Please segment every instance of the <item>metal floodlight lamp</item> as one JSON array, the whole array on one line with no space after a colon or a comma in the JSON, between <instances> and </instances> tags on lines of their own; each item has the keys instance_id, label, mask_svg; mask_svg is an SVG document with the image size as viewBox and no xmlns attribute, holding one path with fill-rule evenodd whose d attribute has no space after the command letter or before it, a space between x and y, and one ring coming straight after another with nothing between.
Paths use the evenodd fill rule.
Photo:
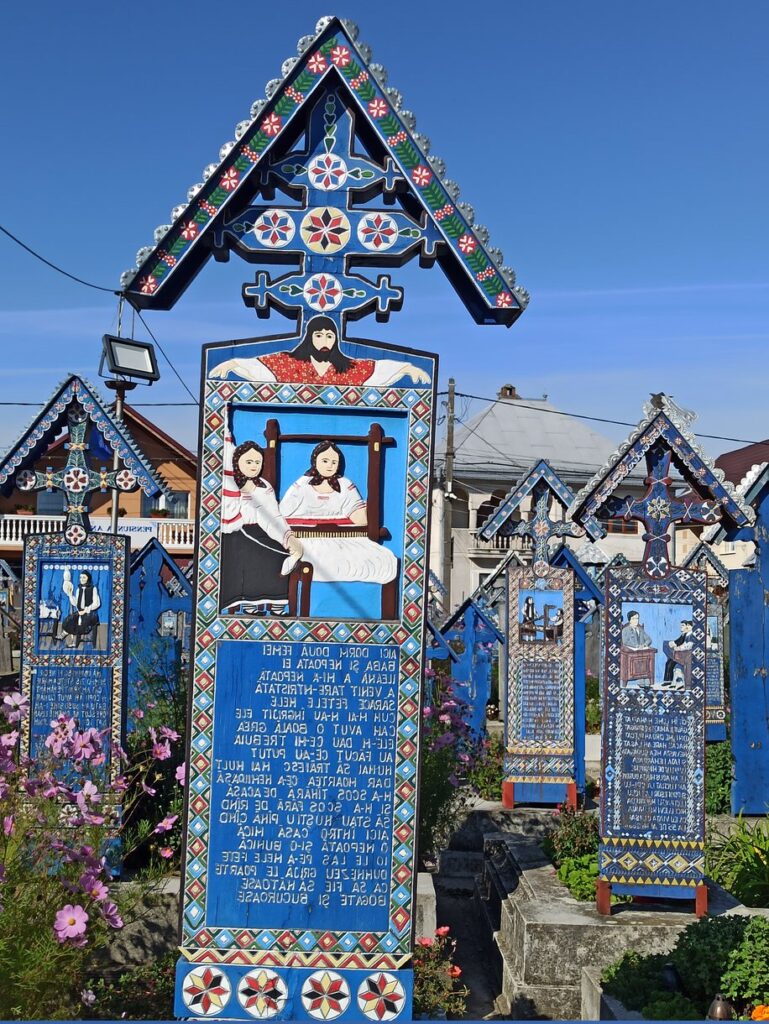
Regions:
<instances>
[{"instance_id":1,"label":"metal floodlight lamp","mask_svg":"<svg viewBox=\"0 0 769 1024\"><path fill-rule=\"evenodd\" d=\"M160 378L154 347L151 343L110 335L104 335L102 359L99 371L101 375L105 363L110 373L126 378L144 381L150 384Z\"/></svg>"}]
</instances>

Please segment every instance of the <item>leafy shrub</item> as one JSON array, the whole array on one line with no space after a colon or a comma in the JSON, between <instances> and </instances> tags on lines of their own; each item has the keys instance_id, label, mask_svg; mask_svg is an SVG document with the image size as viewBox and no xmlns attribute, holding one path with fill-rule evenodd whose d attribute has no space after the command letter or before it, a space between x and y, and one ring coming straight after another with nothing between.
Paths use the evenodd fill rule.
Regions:
<instances>
[{"instance_id":1,"label":"leafy shrub","mask_svg":"<svg viewBox=\"0 0 769 1024\"><path fill-rule=\"evenodd\" d=\"M753 822L746 822L740 814L732 830L722 833L714 830L709 833L706 848L706 868L709 875L746 905L757 907L769 907L769 817Z\"/></svg>"},{"instance_id":2,"label":"leafy shrub","mask_svg":"<svg viewBox=\"0 0 769 1024\"><path fill-rule=\"evenodd\" d=\"M11 730L0 730L0 978L0 1019L62 1019L80 1016L83 981L94 951L106 945L155 882L151 874L122 892L111 889L112 880L105 855L111 844L120 843L123 852L130 851L133 840L131 824L138 794L144 791L157 763L171 758L173 740L166 726L137 736L134 757L130 760L116 743L110 743L108 730L80 729L76 720L60 714L35 759L19 755L18 734L28 714L28 700L18 692L5 695L0 709ZM155 825L153 833L164 838L172 833L176 818L168 815ZM120 764L121 775L110 782L106 769L109 757Z\"/></svg>"},{"instance_id":3,"label":"leafy shrub","mask_svg":"<svg viewBox=\"0 0 769 1024\"><path fill-rule=\"evenodd\" d=\"M769 1002L769 920L762 917L754 917L749 920L740 943L729 955L726 969L722 975L720 991L742 1011L746 1008Z\"/></svg>"},{"instance_id":4,"label":"leafy shrub","mask_svg":"<svg viewBox=\"0 0 769 1024\"><path fill-rule=\"evenodd\" d=\"M670 957L660 954L644 956L635 951L628 950L615 962L604 970L601 976L601 982L607 993L621 1001L627 1009L639 1011L652 999L665 994L662 981L662 970Z\"/></svg>"},{"instance_id":5,"label":"leafy shrub","mask_svg":"<svg viewBox=\"0 0 769 1024\"><path fill-rule=\"evenodd\" d=\"M467 777L470 785L482 799L500 801L501 797L503 770L504 747L502 741L496 736L485 738L480 744L474 764Z\"/></svg>"},{"instance_id":6,"label":"leafy shrub","mask_svg":"<svg viewBox=\"0 0 769 1024\"><path fill-rule=\"evenodd\" d=\"M731 789L733 773L733 762L730 743L726 741L706 745L705 796L705 810L707 814L729 814L731 807Z\"/></svg>"},{"instance_id":7,"label":"leafy shrub","mask_svg":"<svg viewBox=\"0 0 769 1024\"><path fill-rule=\"evenodd\" d=\"M434 938L425 937L417 939L414 951L413 966L414 972L413 1013L428 1015L438 1012L461 1016L466 1010L466 1000L469 990L466 986L459 986L458 981L462 971L452 960L456 945L455 940L448 938L449 928L445 926L436 929Z\"/></svg>"},{"instance_id":8,"label":"leafy shrub","mask_svg":"<svg viewBox=\"0 0 769 1024\"><path fill-rule=\"evenodd\" d=\"M544 850L558 868L568 858L576 858L586 855L597 856L599 845L599 824L597 815L590 812L573 810L564 806L554 814L553 823L543 842Z\"/></svg>"},{"instance_id":9,"label":"leafy shrub","mask_svg":"<svg viewBox=\"0 0 769 1024\"><path fill-rule=\"evenodd\" d=\"M592 901L595 897L595 890L599 872L597 856L592 854L586 854L575 858L569 857L563 860L557 872L559 878L567 887L574 898L584 901Z\"/></svg>"},{"instance_id":10,"label":"leafy shrub","mask_svg":"<svg viewBox=\"0 0 769 1024\"><path fill-rule=\"evenodd\" d=\"M587 733L599 733L602 719L600 694L599 691L599 681L597 677L589 675L586 677L585 706L585 729Z\"/></svg>"},{"instance_id":11,"label":"leafy shrub","mask_svg":"<svg viewBox=\"0 0 769 1024\"><path fill-rule=\"evenodd\" d=\"M672 993L666 992L655 996L643 1006L641 1011L644 1018L651 1020L664 1020L668 1021L679 1020L702 1020L702 1015L692 1002L680 993L676 992Z\"/></svg>"},{"instance_id":12,"label":"leafy shrub","mask_svg":"<svg viewBox=\"0 0 769 1024\"><path fill-rule=\"evenodd\" d=\"M432 702L423 708L422 731L422 765L420 783L420 814L418 839L419 855L422 860L436 856L446 843L459 821L468 793L465 783L474 765L475 744L467 721L467 703L454 698L452 688L436 674Z\"/></svg>"},{"instance_id":13,"label":"leafy shrub","mask_svg":"<svg viewBox=\"0 0 769 1024\"><path fill-rule=\"evenodd\" d=\"M713 918L703 918L689 926L682 932L670 957L680 973L685 994L698 1006L704 1015L715 994L722 989L721 980L730 952L741 944L749 918L738 916Z\"/></svg>"},{"instance_id":14,"label":"leafy shrub","mask_svg":"<svg viewBox=\"0 0 769 1024\"><path fill-rule=\"evenodd\" d=\"M82 1017L90 1019L172 1020L173 1016L175 977L175 968L178 955L175 950L148 964L133 968L120 974L116 980L110 981L100 978L89 983L82 996L85 1007Z\"/></svg>"}]
</instances>

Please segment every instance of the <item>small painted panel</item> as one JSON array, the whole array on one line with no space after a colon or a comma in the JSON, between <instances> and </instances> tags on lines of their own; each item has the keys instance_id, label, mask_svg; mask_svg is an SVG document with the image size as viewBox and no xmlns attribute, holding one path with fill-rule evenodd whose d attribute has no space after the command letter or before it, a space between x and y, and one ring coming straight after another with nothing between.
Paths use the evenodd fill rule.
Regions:
<instances>
[{"instance_id":1,"label":"small painted panel","mask_svg":"<svg viewBox=\"0 0 769 1024\"><path fill-rule=\"evenodd\" d=\"M204 400L189 800L183 910L182 958L177 969L177 1001L184 1000L185 977L194 965L218 965L226 987L237 993L245 964L274 971L284 979L288 994L275 1013L284 1016L314 1016L295 999L297 968L393 973L400 992L407 994L414 888L415 800L426 585L426 552L435 357L365 342L342 344L338 322L332 321L327 351L345 358L332 368L318 359L327 327L314 323L307 352L296 354L306 337L210 346L204 351ZM342 1009L348 1019L364 1019L374 1002L385 1016L411 1012L379 998L392 985L386 979L361 1002L360 986L374 975L361 973ZM254 1015L241 1005L235 1016Z\"/></svg>"},{"instance_id":2,"label":"small painted panel","mask_svg":"<svg viewBox=\"0 0 769 1024\"><path fill-rule=\"evenodd\" d=\"M110 535L89 535L79 546L73 547L62 533L27 536L24 551L24 601L22 647L22 684L31 706L29 731L23 736L24 750L36 754L39 744L50 730L50 722L62 713L75 718L82 728L110 729L112 738L122 743L124 722L124 651L127 539ZM120 766L113 765L109 772L116 774Z\"/></svg>"},{"instance_id":3,"label":"small painted panel","mask_svg":"<svg viewBox=\"0 0 769 1024\"><path fill-rule=\"evenodd\" d=\"M607 670L604 703L603 759L605 784L602 795L600 873L619 892L657 894L664 889L671 896L689 897L703 876L704 810L704 716L706 673L706 591L704 574L678 568L663 581L654 581L638 569L610 569L607 574Z\"/></svg>"},{"instance_id":4,"label":"small painted panel","mask_svg":"<svg viewBox=\"0 0 769 1024\"><path fill-rule=\"evenodd\" d=\"M726 739L726 710L724 672L724 643L723 610L720 604L709 599L707 609L706 654L706 738L710 740L719 740Z\"/></svg>"},{"instance_id":5,"label":"small painted panel","mask_svg":"<svg viewBox=\"0 0 769 1024\"><path fill-rule=\"evenodd\" d=\"M572 570L550 568L546 576L537 575L536 570L511 567L508 571L508 659L506 746L504 776L506 781L521 784L567 784L575 781L574 620L574 579ZM560 798L553 792L542 789L542 802L557 802Z\"/></svg>"}]
</instances>

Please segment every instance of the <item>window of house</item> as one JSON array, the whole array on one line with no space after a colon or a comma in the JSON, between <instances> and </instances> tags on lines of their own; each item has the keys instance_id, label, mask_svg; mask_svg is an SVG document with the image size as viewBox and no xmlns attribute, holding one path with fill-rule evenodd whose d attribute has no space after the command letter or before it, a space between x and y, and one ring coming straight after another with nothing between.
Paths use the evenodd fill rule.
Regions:
<instances>
[{"instance_id":1,"label":"window of house","mask_svg":"<svg viewBox=\"0 0 769 1024\"><path fill-rule=\"evenodd\" d=\"M635 535L638 531L638 522L634 520L627 521L621 518L612 518L601 521L606 527L607 534L616 534Z\"/></svg>"},{"instance_id":2,"label":"window of house","mask_svg":"<svg viewBox=\"0 0 769 1024\"><path fill-rule=\"evenodd\" d=\"M37 491L36 498L36 512L40 515L64 515L65 496L64 492L59 490L49 492L45 490Z\"/></svg>"},{"instance_id":3,"label":"window of house","mask_svg":"<svg viewBox=\"0 0 769 1024\"><path fill-rule=\"evenodd\" d=\"M169 518L182 519L189 519L189 493L184 491L172 491L163 506L161 495L149 498L146 494L142 493L141 515L146 518L150 516L152 512L158 511L165 507Z\"/></svg>"}]
</instances>

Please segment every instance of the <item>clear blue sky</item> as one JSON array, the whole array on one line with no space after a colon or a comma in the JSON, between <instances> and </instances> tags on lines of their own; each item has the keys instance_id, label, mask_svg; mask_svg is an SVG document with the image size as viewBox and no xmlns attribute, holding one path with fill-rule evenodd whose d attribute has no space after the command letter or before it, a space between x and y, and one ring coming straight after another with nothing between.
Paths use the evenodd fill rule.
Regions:
<instances>
[{"instance_id":1,"label":"clear blue sky","mask_svg":"<svg viewBox=\"0 0 769 1024\"><path fill-rule=\"evenodd\" d=\"M304 34L327 12L353 18L438 153L532 297L531 306L511 329L475 326L438 269L394 271L393 278L407 287L405 308L383 327L363 320L353 332L440 352L443 382L451 373L463 391L492 396L502 382L513 382L526 397L547 394L562 409L636 422L648 392L663 390L699 412L698 430L749 439L768 437L769 219L768 207L769 7L763 0L623 3L616 0L488 0L483 4L403 0L332 7L314 2L139 3L41 0L5 9L0 67L2 158L0 166L0 223L72 273L112 287L208 164ZM96 378L101 335L115 326L115 300L55 275L0 236L0 401L44 400L69 370ZM285 330L288 320L260 321L241 304L240 286L254 271L234 255L229 265L209 263L172 312L149 314L148 320L187 383L197 392L201 343ZM195 408L146 411L191 446L198 426ZM13 441L34 410L0 407L0 448ZM146 401L184 401L188 397L165 364L161 383L139 394Z\"/></svg>"}]
</instances>

